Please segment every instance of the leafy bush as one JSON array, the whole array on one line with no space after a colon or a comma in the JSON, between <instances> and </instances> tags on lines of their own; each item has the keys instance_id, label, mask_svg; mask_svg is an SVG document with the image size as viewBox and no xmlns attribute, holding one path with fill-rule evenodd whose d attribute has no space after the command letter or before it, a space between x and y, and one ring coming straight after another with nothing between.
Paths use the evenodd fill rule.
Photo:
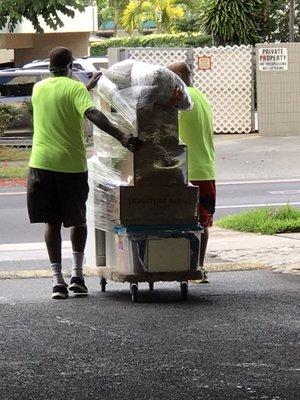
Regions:
<instances>
[{"instance_id":1,"label":"leafy bush","mask_svg":"<svg viewBox=\"0 0 300 400\"><path fill-rule=\"evenodd\" d=\"M106 56L109 47L197 47L212 46L212 40L211 36L197 34L185 33L181 33L176 35L168 34L151 35L141 36L137 36L122 38L113 38L101 41L91 43L91 48L90 48L92 56Z\"/></svg>"},{"instance_id":2,"label":"leafy bush","mask_svg":"<svg viewBox=\"0 0 300 400\"><path fill-rule=\"evenodd\" d=\"M0 104L0 136L2 136L9 125L10 122L15 119L20 119L22 113L20 109L14 106L5 104Z\"/></svg>"},{"instance_id":3,"label":"leafy bush","mask_svg":"<svg viewBox=\"0 0 300 400\"><path fill-rule=\"evenodd\" d=\"M270 208L272 209L264 208L249 212L242 213L225 217L217 221L216 225L229 229L246 232L251 232L263 234L272 234L288 232L300 232L300 210L293 208L288 205L278 208Z\"/></svg>"}]
</instances>

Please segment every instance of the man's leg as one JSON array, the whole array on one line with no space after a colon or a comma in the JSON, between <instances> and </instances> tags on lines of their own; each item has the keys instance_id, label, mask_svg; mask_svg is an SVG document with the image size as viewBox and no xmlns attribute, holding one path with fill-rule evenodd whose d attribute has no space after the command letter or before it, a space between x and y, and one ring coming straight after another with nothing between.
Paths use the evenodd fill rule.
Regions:
<instances>
[{"instance_id":1,"label":"man's leg","mask_svg":"<svg viewBox=\"0 0 300 400\"><path fill-rule=\"evenodd\" d=\"M209 237L209 231L207 227L203 227L203 232L201 235L200 253L199 262L199 269L202 270L202 278L201 283L208 283L208 276L207 272L204 267L204 262L206 253L207 245Z\"/></svg>"},{"instance_id":2,"label":"man's leg","mask_svg":"<svg viewBox=\"0 0 300 400\"><path fill-rule=\"evenodd\" d=\"M84 224L79 226L75 226L71 228L70 237L72 245L73 255L73 262L71 274L71 281L70 288L75 294L80 295L84 295L88 293L88 289L85 285L83 274L83 268L84 252L87 236L87 228L86 224Z\"/></svg>"},{"instance_id":3,"label":"man's leg","mask_svg":"<svg viewBox=\"0 0 300 400\"><path fill-rule=\"evenodd\" d=\"M82 265L83 267L84 252L87 236L87 228L86 224L79 226L75 226L71 228L70 238L71 240L73 253L73 257L72 276L76 276L82 278L83 278Z\"/></svg>"},{"instance_id":4,"label":"man's leg","mask_svg":"<svg viewBox=\"0 0 300 400\"><path fill-rule=\"evenodd\" d=\"M202 272L203 277L199 283L208 283L208 275L205 269L204 264L206 252L209 236L209 227L211 227L213 222L213 215L215 211L215 201L216 197L215 182L214 180L210 180L206 181L192 181L192 185L198 186L199 190L198 217L198 222L202 225L203 229L203 233L201 235L200 251L199 260L199 268Z\"/></svg>"},{"instance_id":5,"label":"man's leg","mask_svg":"<svg viewBox=\"0 0 300 400\"><path fill-rule=\"evenodd\" d=\"M52 298L57 299L63 299L68 296L67 285L64 280L62 275L61 242L61 222L54 223L46 223L44 236L53 275L52 279L53 283L53 293Z\"/></svg>"},{"instance_id":6,"label":"man's leg","mask_svg":"<svg viewBox=\"0 0 300 400\"><path fill-rule=\"evenodd\" d=\"M47 249L49 258L51 263L57 263L61 264L61 224L62 223L59 222L55 223L46 223L45 226L45 230L44 235Z\"/></svg>"},{"instance_id":7,"label":"man's leg","mask_svg":"<svg viewBox=\"0 0 300 400\"><path fill-rule=\"evenodd\" d=\"M205 226L204 231L201 236L200 254L199 264L200 268L204 268L204 262L207 246L209 235L209 231Z\"/></svg>"}]
</instances>

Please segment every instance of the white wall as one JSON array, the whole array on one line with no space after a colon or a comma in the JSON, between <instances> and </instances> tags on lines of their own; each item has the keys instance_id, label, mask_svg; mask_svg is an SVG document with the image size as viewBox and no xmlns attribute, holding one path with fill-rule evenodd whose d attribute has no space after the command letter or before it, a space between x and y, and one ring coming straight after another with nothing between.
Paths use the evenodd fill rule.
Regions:
<instances>
[{"instance_id":1,"label":"white wall","mask_svg":"<svg viewBox=\"0 0 300 400\"><path fill-rule=\"evenodd\" d=\"M49 51L54 47L59 46L64 46L72 49L73 56L76 57L84 56L88 54L89 44L89 32L71 32L67 33L50 33L39 35L37 34L33 35L32 46L31 48L17 48L15 51L15 66L21 66L33 60L38 59L43 59L48 58Z\"/></svg>"},{"instance_id":2,"label":"white wall","mask_svg":"<svg viewBox=\"0 0 300 400\"><path fill-rule=\"evenodd\" d=\"M9 62L14 61L14 51L12 50L0 49L0 63L5 63Z\"/></svg>"},{"instance_id":3,"label":"white wall","mask_svg":"<svg viewBox=\"0 0 300 400\"><path fill-rule=\"evenodd\" d=\"M56 32L92 32L98 30L97 10L97 6L87 6L84 12L75 11L75 15L73 19L60 13L59 15L64 25L62 28L58 28L55 32L44 23L42 18L40 18L40 22L43 29L45 33ZM21 23L16 26L14 33L18 34L31 33L36 33L30 21L24 19ZM7 28L0 30L0 34L3 33L8 33Z\"/></svg>"}]
</instances>

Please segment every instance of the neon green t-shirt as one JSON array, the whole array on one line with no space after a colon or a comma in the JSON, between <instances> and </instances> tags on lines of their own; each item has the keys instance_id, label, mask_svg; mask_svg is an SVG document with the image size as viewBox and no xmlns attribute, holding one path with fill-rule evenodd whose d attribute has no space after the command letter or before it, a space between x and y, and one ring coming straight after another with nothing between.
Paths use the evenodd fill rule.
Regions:
<instances>
[{"instance_id":1,"label":"neon green t-shirt","mask_svg":"<svg viewBox=\"0 0 300 400\"><path fill-rule=\"evenodd\" d=\"M187 87L187 91L190 96L193 103L193 108L188 111L180 111L179 116L179 131L180 139L187 145L188 159L188 170L189 180L215 180L215 153L213 139L212 114L211 108L208 100L205 95L196 88L192 87Z\"/></svg>"},{"instance_id":2,"label":"neon green t-shirt","mask_svg":"<svg viewBox=\"0 0 300 400\"><path fill-rule=\"evenodd\" d=\"M84 114L87 109L94 106L92 100L84 84L65 76L51 77L43 80L34 85L32 97L33 113L33 121L34 131L32 149L29 165L31 167L61 172L83 172L87 170L86 153L84 142L84 135L83 128Z\"/></svg>"}]
</instances>

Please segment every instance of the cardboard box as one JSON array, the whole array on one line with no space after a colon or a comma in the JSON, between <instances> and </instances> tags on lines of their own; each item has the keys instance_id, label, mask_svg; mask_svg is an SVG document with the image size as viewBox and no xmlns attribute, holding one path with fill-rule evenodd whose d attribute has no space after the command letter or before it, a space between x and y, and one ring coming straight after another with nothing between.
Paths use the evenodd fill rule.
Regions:
<instances>
[{"instance_id":1,"label":"cardboard box","mask_svg":"<svg viewBox=\"0 0 300 400\"><path fill-rule=\"evenodd\" d=\"M125 225L169 224L187 224L195 222L197 219L198 188L193 186L156 186L151 187L137 186L119 187L120 209L120 224Z\"/></svg>"}]
</instances>

